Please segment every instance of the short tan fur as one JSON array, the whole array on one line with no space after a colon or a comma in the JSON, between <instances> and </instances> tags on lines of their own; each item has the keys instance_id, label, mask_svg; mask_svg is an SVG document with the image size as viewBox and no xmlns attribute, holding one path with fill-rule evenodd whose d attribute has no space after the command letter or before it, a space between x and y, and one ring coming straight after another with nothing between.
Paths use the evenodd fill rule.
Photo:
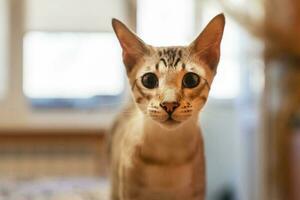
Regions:
<instances>
[{"instance_id":1,"label":"short tan fur","mask_svg":"<svg viewBox=\"0 0 300 200\"><path fill-rule=\"evenodd\" d=\"M133 101L120 115L116 121L111 132L111 164L112 200L203 200L205 196L205 167L204 144L198 121L198 116L208 97L209 91L215 75L220 56L220 48L225 22L224 14L220 14L213 18L199 36L189 46L155 47L147 44L118 20L112 19L112 25L123 50L123 60L131 87Z\"/></svg>"}]
</instances>

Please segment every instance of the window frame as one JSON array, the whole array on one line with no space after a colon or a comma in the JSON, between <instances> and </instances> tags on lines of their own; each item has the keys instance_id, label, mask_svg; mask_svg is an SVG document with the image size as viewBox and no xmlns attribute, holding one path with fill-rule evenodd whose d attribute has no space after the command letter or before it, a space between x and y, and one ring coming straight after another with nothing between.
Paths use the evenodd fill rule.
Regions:
<instances>
[{"instance_id":1,"label":"window frame","mask_svg":"<svg viewBox=\"0 0 300 200\"><path fill-rule=\"evenodd\" d=\"M112 123L119 111L127 100L129 95L128 88L125 86L125 91L122 97L122 105L118 103L116 104L112 103L110 107L106 105L98 108L86 107L82 109L73 109L71 103L69 108L45 109L35 109L31 106L23 92L23 38L26 32L25 27L24 16L25 2L17 0L6 0L8 5L8 21L10 25L8 31L9 39L7 43L8 49L8 64L9 68L7 86L7 93L4 99L0 101L0 134L10 130L16 131L20 130L24 131L39 130L61 130L80 130L85 131L96 130L101 134L102 130L109 129ZM129 0L129 7L125 7L124 17L123 20L131 22L134 21L133 16L125 14L131 10L134 5L132 0Z\"/></svg>"}]
</instances>

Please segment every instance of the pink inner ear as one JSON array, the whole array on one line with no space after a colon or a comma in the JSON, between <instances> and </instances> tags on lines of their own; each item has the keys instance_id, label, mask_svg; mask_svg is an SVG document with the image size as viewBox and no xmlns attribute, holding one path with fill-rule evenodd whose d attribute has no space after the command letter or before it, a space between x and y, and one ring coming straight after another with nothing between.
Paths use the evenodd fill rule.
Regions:
<instances>
[{"instance_id":1,"label":"pink inner ear","mask_svg":"<svg viewBox=\"0 0 300 200\"><path fill-rule=\"evenodd\" d=\"M220 54L220 50L216 48L216 49L208 51L204 51L204 52L199 54L198 57L199 60L205 62L212 70L216 70L217 66L218 66Z\"/></svg>"},{"instance_id":2,"label":"pink inner ear","mask_svg":"<svg viewBox=\"0 0 300 200\"><path fill-rule=\"evenodd\" d=\"M144 55L148 53L148 48L146 44L137 36L131 31L123 23L118 20L114 19L112 23L113 23L113 27L116 34L123 50L123 61L126 67L127 73L129 73L136 64Z\"/></svg>"},{"instance_id":3,"label":"pink inner ear","mask_svg":"<svg viewBox=\"0 0 300 200\"><path fill-rule=\"evenodd\" d=\"M208 24L202 32L191 45L192 51L194 54L197 60L200 61L204 62L208 64L212 70L216 70L219 61L220 53L220 46L223 34L223 32L225 24L225 19L223 14L220 14L213 18Z\"/></svg>"},{"instance_id":4,"label":"pink inner ear","mask_svg":"<svg viewBox=\"0 0 300 200\"><path fill-rule=\"evenodd\" d=\"M220 53L220 43L206 39L204 36L203 38L199 39L198 37L191 47L192 48L191 51L193 55L194 53L194 57L196 60L197 61L206 63L212 70L216 70L219 61Z\"/></svg>"},{"instance_id":5,"label":"pink inner ear","mask_svg":"<svg viewBox=\"0 0 300 200\"><path fill-rule=\"evenodd\" d=\"M134 43L130 46L127 46L123 48L123 60L124 64L126 67L127 72L129 73L139 61L140 60L142 59L145 54L148 54L148 50L146 46L146 45L140 43L138 44Z\"/></svg>"},{"instance_id":6,"label":"pink inner ear","mask_svg":"<svg viewBox=\"0 0 300 200\"><path fill-rule=\"evenodd\" d=\"M134 66L135 66L139 59L141 59L148 51L147 45L137 36L131 31L121 22L115 19L113 21L113 27L121 46L123 50L123 61L126 67L127 72L130 72Z\"/></svg>"}]
</instances>

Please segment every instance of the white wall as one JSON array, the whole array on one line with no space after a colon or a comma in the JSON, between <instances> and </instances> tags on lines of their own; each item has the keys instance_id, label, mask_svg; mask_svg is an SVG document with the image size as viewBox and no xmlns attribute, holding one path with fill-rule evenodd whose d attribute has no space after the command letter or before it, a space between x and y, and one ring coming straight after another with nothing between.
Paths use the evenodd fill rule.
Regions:
<instances>
[{"instance_id":1,"label":"white wall","mask_svg":"<svg viewBox=\"0 0 300 200\"><path fill-rule=\"evenodd\" d=\"M4 98L5 92L6 94L7 72L7 51L8 29L8 20L7 15L8 17L8 12L7 7L8 9L7 1L5 0L0 0L0 101L1 103L1 99Z\"/></svg>"},{"instance_id":2,"label":"white wall","mask_svg":"<svg viewBox=\"0 0 300 200\"><path fill-rule=\"evenodd\" d=\"M126 10L126 1L122 0L51 0L26 0L25 9L25 30L46 30L53 31L57 30L64 31L111 31L111 24L110 22L113 17L122 19L126 19L127 15Z\"/></svg>"},{"instance_id":3,"label":"white wall","mask_svg":"<svg viewBox=\"0 0 300 200\"><path fill-rule=\"evenodd\" d=\"M240 135L237 116L238 116L234 103L220 104L209 100L208 104L200 116L200 122L204 136L205 142L207 174L207 199L210 200L216 199L217 195L229 186L231 189L235 189L237 179L240 174L239 170L239 155L241 151L239 144Z\"/></svg>"}]
</instances>

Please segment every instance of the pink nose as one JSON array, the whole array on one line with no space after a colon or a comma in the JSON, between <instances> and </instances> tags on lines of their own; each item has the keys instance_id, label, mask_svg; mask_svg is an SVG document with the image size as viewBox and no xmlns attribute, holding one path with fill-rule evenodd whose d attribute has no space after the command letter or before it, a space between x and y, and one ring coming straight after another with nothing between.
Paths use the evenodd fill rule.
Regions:
<instances>
[{"instance_id":1,"label":"pink nose","mask_svg":"<svg viewBox=\"0 0 300 200\"><path fill-rule=\"evenodd\" d=\"M178 102L174 101L175 102L163 102L159 105L169 114L172 114L177 107L179 107L180 104Z\"/></svg>"}]
</instances>

